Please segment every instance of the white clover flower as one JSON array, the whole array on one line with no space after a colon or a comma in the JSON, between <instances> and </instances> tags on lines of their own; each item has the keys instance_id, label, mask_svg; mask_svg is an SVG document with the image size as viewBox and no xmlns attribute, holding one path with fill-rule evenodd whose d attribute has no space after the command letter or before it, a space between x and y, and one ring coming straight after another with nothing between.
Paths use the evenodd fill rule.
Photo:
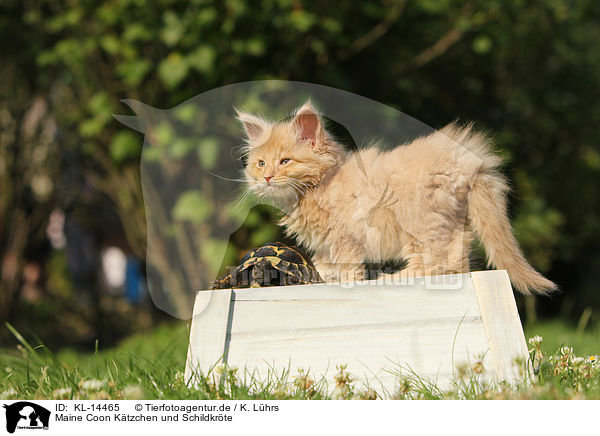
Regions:
<instances>
[{"instance_id":1,"label":"white clover flower","mask_svg":"<svg viewBox=\"0 0 600 436\"><path fill-rule=\"evenodd\" d=\"M541 336L537 335L528 339L529 344L533 345L534 346L540 345L542 343L543 339Z\"/></svg>"},{"instance_id":2,"label":"white clover flower","mask_svg":"<svg viewBox=\"0 0 600 436\"><path fill-rule=\"evenodd\" d=\"M65 387L67 388L62 388L54 390L52 394L53 398L58 399L65 399L70 397L73 390L69 387Z\"/></svg>"},{"instance_id":3,"label":"white clover flower","mask_svg":"<svg viewBox=\"0 0 600 436\"><path fill-rule=\"evenodd\" d=\"M17 396L18 393L13 388L9 388L9 389L4 391L0 393L0 399L4 400L5 399L10 399L13 397Z\"/></svg>"},{"instance_id":4,"label":"white clover flower","mask_svg":"<svg viewBox=\"0 0 600 436\"><path fill-rule=\"evenodd\" d=\"M337 385L332 393L332 399L337 400L343 400L347 398L349 393L349 387L346 385Z\"/></svg>"},{"instance_id":5,"label":"white clover flower","mask_svg":"<svg viewBox=\"0 0 600 436\"><path fill-rule=\"evenodd\" d=\"M138 400L143 399L144 395L144 391L143 390L140 386L134 385L129 385L125 387L123 391L123 395L125 399L134 400Z\"/></svg>"},{"instance_id":6,"label":"white clover flower","mask_svg":"<svg viewBox=\"0 0 600 436\"><path fill-rule=\"evenodd\" d=\"M584 358L580 357L574 357L572 361L572 364L577 366L583 364L585 360Z\"/></svg>"},{"instance_id":7,"label":"white clover flower","mask_svg":"<svg viewBox=\"0 0 600 436\"><path fill-rule=\"evenodd\" d=\"M101 389L104 383L104 382L99 380L93 379L89 380L86 380L81 383L81 388L84 390L92 391L96 391Z\"/></svg>"}]
</instances>

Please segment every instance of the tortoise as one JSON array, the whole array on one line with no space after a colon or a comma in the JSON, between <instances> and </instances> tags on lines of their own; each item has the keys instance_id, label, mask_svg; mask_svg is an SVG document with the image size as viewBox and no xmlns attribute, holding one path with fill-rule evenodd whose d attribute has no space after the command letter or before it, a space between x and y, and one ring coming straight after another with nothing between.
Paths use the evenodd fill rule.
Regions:
<instances>
[{"instance_id":1,"label":"tortoise","mask_svg":"<svg viewBox=\"0 0 600 436\"><path fill-rule=\"evenodd\" d=\"M303 250L296 246L289 246L280 242L270 242L247 252L242 258L239 265L228 274L215 280L212 289L242 288L300 284L323 282L321 278L309 256Z\"/></svg>"}]
</instances>

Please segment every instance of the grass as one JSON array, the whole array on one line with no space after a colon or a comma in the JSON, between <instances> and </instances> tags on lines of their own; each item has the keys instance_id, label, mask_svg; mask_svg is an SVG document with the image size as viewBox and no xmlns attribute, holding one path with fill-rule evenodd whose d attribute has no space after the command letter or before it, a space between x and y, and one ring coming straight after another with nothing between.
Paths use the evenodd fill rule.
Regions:
<instances>
[{"instance_id":1,"label":"grass","mask_svg":"<svg viewBox=\"0 0 600 436\"><path fill-rule=\"evenodd\" d=\"M151 332L134 336L122 342L118 347L89 354L66 350L53 353L42 345L32 345L17 332L12 331L20 343L16 348L0 350L0 399L266 399L314 399L345 398L372 399L380 397L378 393L368 390L359 391L353 386L350 376L351 368L339 367L334 391L329 395L323 385L305 374L292 378L285 372L261 384L252 378L243 378L235 368L218 368L206 377L199 377L198 389L190 389L184 384L183 371L187 348L188 326L180 322L160 326ZM540 369L534 381L528 383L526 379L516 387L503 384L488 384L481 380L486 371L477 361L468 368L458 368L456 380L451 388L443 390L410 372L401 373L398 392L392 393L392 398L411 399L565 399L579 398L600 399L600 366L587 357L600 353L600 328L579 330L559 321L539 323L525 328L526 337L542 336L544 341L531 343L533 366Z\"/></svg>"}]
</instances>

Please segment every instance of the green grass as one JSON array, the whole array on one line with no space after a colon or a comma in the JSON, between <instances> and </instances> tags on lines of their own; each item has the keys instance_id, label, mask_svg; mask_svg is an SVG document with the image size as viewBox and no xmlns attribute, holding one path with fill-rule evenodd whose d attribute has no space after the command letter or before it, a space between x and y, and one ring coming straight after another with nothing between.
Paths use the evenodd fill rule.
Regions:
<instances>
[{"instance_id":1,"label":"green grass","mask_svg":"<svg viewBox=\"0 0 600 436\"><path fill-rule=\"evenodd\" d=\"M527 339L536 335L542 336L544 340L542 348L544 352L551 354L559 351L560 347L565 346L573 347L575 353L579 355L593 355L600 354L600 326L581 331L575 327L563 321L558 320L550 322L539 322L531 326L525 326L524 331Z\"/></svg>"},{"instance_id":2,"label":"green grass","mask_svg":"<svg viewBox=\"0 0 600 436\"><path fill-rule=\"evenodd\" d=\"M311 399L331 398L323 384L315 381L308 375L292 378L285 372L260 383L253 379L242 377L235 369L220 368L200 379L198 389L190 389L184 384L183 373L187 348L188 324L179 322L162 325L148 333L136 335L124 341L115 348L87 354L66 349L53 353L41 345L33 346L17 332L12 331L21 344L15 348L0 350L0 399L51 399L55 398L102 399ZM600 354L600 328L580 331L560 321L539 323L525 328L526 337L543 336L544 340L532 355L536 358L534 366L539 366L538 376L515 387L502 384L487 384L481 380L481 373L485 374L485 368L478 367L476 362L469 368L461 368L453 387L443 390L414 374L405 372L400 376L400 389L390 395L394 398L421 399L463 398L467 399L508 398L555 399L587 398L600 399L600 366L576 358ZM337 398L377 398L381 393L356 389L350 379L351 368L340 367L337 377L337 386L332 395Z\"/></svg>"}]
</instances>

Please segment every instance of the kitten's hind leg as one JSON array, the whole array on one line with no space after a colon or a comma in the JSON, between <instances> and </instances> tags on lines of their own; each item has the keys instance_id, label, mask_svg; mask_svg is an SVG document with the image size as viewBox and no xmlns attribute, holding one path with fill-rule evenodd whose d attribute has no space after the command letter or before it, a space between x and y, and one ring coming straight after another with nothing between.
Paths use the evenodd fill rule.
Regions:
<instances>
[{"instance_id":1,"label":"kitten's hind leg","mask_svg":"<svg viewBox=\"0 0 600 436\"><path fill-rule=\"evenodd\" d=\"M441 233L434 239L426 241L422 244L422 273L427 276L433 276L457 274L465 273L469 272L469 259L471 244L473 239L470 231L466 231L461 228L450 232Z\"/></svg>"},{"instance_id":2,"label":"kitten's hind leg","mask_svg":"<svg viewBox=\"0 0 600 436\"><path fill-rule=\"evenodd\" d=\"M392 273L379 274L378 280L385 284L393 284L398 285L402 284L413 283L416 277L422 277L426 275L425 270L426 272L423 251L423 245L415 238L407 233L405 232L402 247L401 257L405 263L405 267L399 271Z\"/></svg>"},{"instance_id":3,"label":"kitten's hind leg","mask_svg":"<svg viewBox=\"0 0 600 436\"><path fill-rule=\"evenodd\" d=\"M465 230L456 230L452 236L450 243L448 244L447 265L444 274L459 274L468 273L470 270L469 260L473 239L473 233L467 229Z\"/></svg>"},{"instance_id":4,"label":"kitten's hind leg","mask_svg":"<svg viewBox=\"0 0 600 436\"><path fill-rule=\"evenodd\" d=\"M415 278L465 273L469 272L469 257L471 245L473 238L470 231L457 231L450 237L440 237L434 240L419 242L414 239L404 245L402 255L406 262L406 267L394 274L382 274L379 278L385 284L413 283Z\"/></svg>"}]
</instances>

